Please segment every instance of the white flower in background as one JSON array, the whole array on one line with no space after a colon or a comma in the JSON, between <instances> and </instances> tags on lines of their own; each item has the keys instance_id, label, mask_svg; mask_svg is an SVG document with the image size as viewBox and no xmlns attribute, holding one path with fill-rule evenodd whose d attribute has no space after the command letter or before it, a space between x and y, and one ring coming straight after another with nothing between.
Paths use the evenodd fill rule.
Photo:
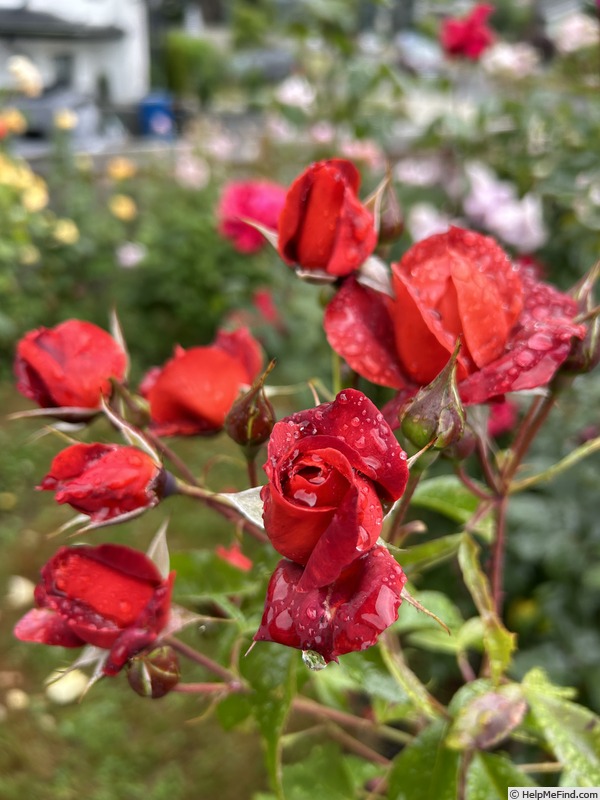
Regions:
<instances>
[{"instance_id":1,"label":"white flower in background","mask_svg":"<svg viewBox=\"0 0 600 800\"><path fill-rule=\"evenodd\" d=\"M227 161L232 158L236 150L236 143L233 137L222 129L221 131L215 131L203 144L204 149L208 155L219 161Z\"/></svg>"},{"instance_id":2,"label":"white flower in background","mask_svg":"<svg viewBox=\"0 0 600 800\"><path fill-rule=\"evenodd\" d=\"M470 187L470 191L463 200L463 208L467 215L476 223L485 227L489 227L487 220L498 206L504 205L517 199L517 194L514 185L504 181L499 181L494 172L486 165L480 162L470 162L465 165L465 170Z\"/></svg>"},{"instance_id":3,"label":"white flower in background","mask_svg":"<svg viewBox=\"0 0 600 800\"><path fill-rule=\"evenodd\" d=\"M361 161L365 163L373 169L379 169L385 167L385 158L380 148L374 141L367 139L363 140L355 139L346 139L340 143L340 149L341 155L350 160L355 161Z\"/></svg>"},{"instance_id":4,"label":"white flower in background","mask_svg":"<svg viewBox=\"0 0 600 800\"><path fill-rule=\"evenodd\" d=\"M488 218L488 226L491 231L508 244L513 246L519 253L530 253L534 252L545 244L548 238L548 232L543 220L543 212L540 198L533 194L529 193L520 200L513 201L497 208Z\"/></svg>"},{"instance_id":5,"label":"white flower in background","mask_svg":"<svg viewBox=\"0 0 600 800\"><path fill-rule=\"evenodd\" d=\"M394 175L397 180L405 185L418 186L432 186L442 182L443 177L443 170L441 160L434 156L424 156L420 157L412 157L401 159L394 168Z\"/></svg>"},{"instance_id":6,"label":"white flower in background","mask_svg":"<svg viewBox=\"0 0 600 800\"><path fill-rule=\"evenodd\" d=\"M336 133L335 126L329 122L325 121L320 121L311 126L309 132L311 137L314 142L320 144L330 144L335 139Z\"/></svg>"},{"instance_id":7,"label":"white flower in background","mask_svg":"<svg viewBox=\"0 0 600 800\"><path fill-rule=\"evenodd\" d=\"M508 182L499 180L493 171L482 162L471 162L466 165L465 169L470 186L470 191L462 202L464 210L471 220L522 253L532 253L547 242L548 233L543 220L543 211L540 197L530 193L519 199L515 186Z\"/></svg>"},{"instance_id":8,"label":"white flower in background","mask_svg":"<svg viewBox=\"0 0 600 800\"><path fill-rule=\"evenodd\" d=\"M517 79L529 76L534 72L539 63L539 56L534 47L524 42L513 44L498 42L483 53L480 63L488 73Z\"/></svg>"},{"instance_id":9,"label":"white flower in background","mask_svg":"<svg viewBox=\"0 0 600 800\"><path fill-rule=\"evenodd\" d=\"M120 267L127 269L135 268L145 257L147 253L147 249L143 244L134 242L125 242L117 248L116 255L117 262Z\"/></svg>"},{"instance_id":10,"label":"white flower in background","mask_svg":"<svg viewBox=\"0 0 600 800\"><path fill-rule=\"evenodd\" d=\"M205 188L208 184L210 180L210 168L206 160L202 158L189 153L185 153L178 156L175 164L174 173L175 178L180 185L186 188L198 190Z\"/></svg>"},{"instance_id":11,"label":"white flower in background","mask_svg":"<svg viewBox=\"0 0 600 800\"><path fill-rule=\"evenodd\" d=\"M292 75L279 84L275 92L276 99L282 104L299 108L308 111L315 100L316 94L314 87L303 77L296 75Z\"/></svg>"},{"instance_id":12,"label":"white flower in background","mask_svg":"<svg viewBox=\"0 0 600 800\"><path fill-rule=\"evenodd\" d=\"M600 42L600 26L599 21L583 13L574 13L560 23L553 37L554 42L559 52L563 54L568 54L587 47L597 46Z\"/></svg>"},{"instance_id":13,"label":"white flower in background","mask_svg":"<svg viewBox=\"0 0 600 800\"><path fill-rule=\"evenodd\" d=\"M275 141L283 143L290 143L296 141L298 136L298 129L283 117L279 115L271 115L267 118L266 125L266 129L269 136Z\"/></svg>"},{"instance_id":14,"label":"white flower in background","mask_svg":"<svg viewBox=\"0 0 600 800\"><path fill-rule=\"evenodd\" d=\"M449 228L451 224L450 218L438 210L434 205L424 202L413 204L408 212L406 219L406 227L414 242L417 242L432 235L446 232Z\"/></svg>"},{"instance_id":15,"label":"white flower in background","mask_svg":"<svg viewBox=\"0 0 600 800\"><path fill-rule=\"evenodd\" d=\"M53 702L60 705L66 705L80 699L88 686L89 682L89 678L85 673L78 669L74 669L65 672L61 671L56 671L50 675L46 681L46 696Z\"/></svg>"},{"instance_id":16,"label":"white flower in background","mask_svg":"<svg viewBox=\"0 0 600 800\"><path fill-rule=\"evenodd\" d=\"M13 575L8 578L5 602L9 608L14 609L26 608L33 605L35 584L27 578L17 575Z\"/></svg>"},{"instance_id":17,"label":"white flower in background","mask_svg":"<svg viewBox=\"0 0 600 800\"><path fill-rule=\"evenodd\" d=\"M13 56L8 59L7 67L15 82L17 89L28 97L37 97L42 93L43 87L43 83L40 71L30 59L24 56Z\"/></svg>"}]
</instances>

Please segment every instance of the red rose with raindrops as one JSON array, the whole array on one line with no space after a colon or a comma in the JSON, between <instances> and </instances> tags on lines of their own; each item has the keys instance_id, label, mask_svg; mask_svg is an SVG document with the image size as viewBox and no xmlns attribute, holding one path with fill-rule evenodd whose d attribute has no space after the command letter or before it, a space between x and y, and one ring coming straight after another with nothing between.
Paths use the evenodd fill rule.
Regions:
<instances>
[{"instance_id":1,"label":"red rose with raindrops","mask_svg":"<svg viewBox=\"0 0 600 800\"><path fill-rule=\"evenodd\" d=\"M265 530L274 548L281 554L305 568L298 582L298 591L306 591L331 584L338 579L344 570L374 546L380 534L385 510L403 494L408 475L406 456L380 412L365 395L353 388L339 393L334 401L291 415L275 424L269 441L267 462L263 465L270 482L261 489Z\"/></svg>"},{"instance_id":2,"label":"red rose with raindrops","mask_svg":"<svg viewBox=\"0 0 600 800\"><path fill-rule=\"evenodd\" d=\"M122 347L104 330L89 322L77 320L68 320L52 328L38 328L27 333L17 344L14 368L19 392L43 408L56 408L99 409L102 397L108 397L112 390L110 379L122 380L126 372L127 357Z\"/></svg>"},{"instance_id":3,"label":"red rose with raindrops","mask_svg":"<svg viewBox=\"0 0 600 800\"><path fill-rule=\"evenodd\" d=\"M462 343L457 365L457 376L461 400L466 404L481 403L507 392L537 388L548 383L570 352L573 337L583 338L586 327L573 322L578 310L573 298L538 280L529 269L515 265L492 238L453 226L448 232L434 235L414 245L392 269L393 297L362 285L352 278L347 280L327 307L324 323L329 343L356 372L374 383L395 388L405 395L432 381L449 360L458 338Z\"/></svg>"},{"instance_id":4,"label":"red rose with raindrops","mask_svg":"<svg viewBox=\"0 0 600 800\"><path fill-rule=\"evenodd\" d=\"M80 443L71 446L60 452L53 460L49 472L37 488L54 492L57 503L70 505L76 510L91 517L92 522L97 523L134 516L157 504L164 493L167 472L146 453L138 448L113 444L91 443Z\"/></svg>"},{"instance_id":5,"label":"red rose with raindrops","mask_svg":"<svg viewBox=\"0 0 600 800\"><path fill-rule=\"evenodd\" d=\"M356 271L375 249L377 238L373 216L357 197L360 181L359 172L351 162L341 159L333 159L314 163L295 180L289 190L279 219L278 234L278 250L284 261L308 271L317 271L335 277L344 276Z\"/></svg>"},{"instance_id":6,"label":"red rose with raindrops","mask_svg":"<svg viewBox=\"0 0 600 800\"><path fill-rule=\"evenodd\" d=\"M87 644L109 651L103 666L104 675L117 674L129 659L154 643L169 621L171 592L175 573L163 578L155 564L144 554L131 548L114 544L104 544L96 547L86 546L61 547L41 570L42 579L35 589L36 608L28 612L15 626L14 634L19 640L66 647L80 647Z\"/></svg>"},{"instance_id":7,"label":"red rose with raindrops","mask_svg":"<svg viewBox=\"0 0 600 800\"><path fill-rule=\"evenodd\" d=\"M376 545L351 563L332 584L303 591L297 590L302 581L305 570L299 565L285 559L280 562L270 580L261 624L254 638L255 641L268 641L303 650L312 650L321 654L326 662L337 661L340 655L366 649L376 643L379 635L396 620L406 578L401 568L384 547Z\"/></svg>"},{"instance_id":8,"label":"red rose with raindrops","mask_svg":"<svg viewBox=\"0 0 600 800\"><path fill-rule=\"evenodd\" d=\"M151 369L143 379L140 390L149 402L152 430L160 436L212 434L221 429L228 413L243 387L249 387L261 370L263 361L262 349L257 341L245 327L232 332L219 331L213 344L189 349L177 348L173 357L164 366Z\"/></svg>"}]
</instances>

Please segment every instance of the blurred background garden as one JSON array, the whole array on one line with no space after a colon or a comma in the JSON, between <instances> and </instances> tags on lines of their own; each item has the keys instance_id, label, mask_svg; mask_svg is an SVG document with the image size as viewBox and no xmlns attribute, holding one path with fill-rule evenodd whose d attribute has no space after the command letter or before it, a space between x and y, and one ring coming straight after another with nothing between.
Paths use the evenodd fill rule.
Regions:
<instances>
[{"instance_id":1,"label":"blurred background garden","mask_svg":"<svg viewBox=\"0 0 600 800\"><path fill-rule=\"evenodd\" d=\"M328 377L331 357L320 321L328 289L299 281L269 246L245 252L223 233L223 190L231 181L266 180L285 186L312 160L346 157L360 167L364 197L387 175L397 203L386 259L396 259L413 243L454 223L493 235L515 259L525 259L564 291L573 286L600 257L600 5L589 0L495 0L488 22L495 41L473 57L449 53L439 38L444 19L470 13L474 3L437 0L178 0L32 1L26 4L0 0L0 451L0 799L5 800L132 800L270 798L258 740L252 726L203 700L174 694L153 703L132 693L123 677L95 686L81 703L44 685L52 671L66 665L63 651L14 642L11 628L30 603L40 565L57 547L51 535L70 515L34 491L56 449L55 435L40 435L41 421L6 418L25 407L11 376L15 344L28 330L74 317L108 327L111 310L117 310L130 353L134 381L171 355L175 343L187 347L210 343L219 327L247 325L276 362L276 384L295 384ZM597 453L565 477L515 498L511 511L506 593L507 625L520 636L514 676L542 664L554 682L576 688L578 701L600 714L600 464ZM168 516L172 550L229 546L235 539L230 525L209 510L182 503L108 532L112 540L145 549L149 534ZM568 390L530 458L540 470L600 432L598 376ZM245 473L234 446L222 433L197 447L192 439L177 445L193 470L209 474L212 489L243 489ZM402 630L405 647L421 679L450 697L459 676L438 638L412 620ZM175 600L201 610L208 602L181 560ZM234 566L212 559L214 593L243 591ZM456 582L448 563L428 570L427 589L438 597ZM430 506L412 511L434 532L453 532L452 523ZM348 656L346 682L359 702L362 674ZM221 646L211 627L194 635L210 653ZM256 544L250 555L268 573L276 559ZM291 800L317 796L300 779ZM280 416L294 405L279 399ZM462 613L460 595L450 613ZM389 701L383 682L378 697Z\"/></svg>"}]
</instances>

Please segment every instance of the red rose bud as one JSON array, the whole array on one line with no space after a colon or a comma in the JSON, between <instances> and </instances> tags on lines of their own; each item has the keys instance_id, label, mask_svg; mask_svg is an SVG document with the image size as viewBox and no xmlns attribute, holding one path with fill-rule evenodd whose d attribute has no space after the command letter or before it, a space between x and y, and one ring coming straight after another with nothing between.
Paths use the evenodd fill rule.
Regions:
<instances>
[{"instance_id":1,"label":"red rose bud","mask_svg":"<svg viewBox=\"0 0 600 800\"><path fill-rule=\"evenodd\" d=\"M127 665L127 679L132 689L141 696L155 699L163 697L168 693L180 682L180 669L177 653L169 646L162 646L139 654L130 659Z\"/></svg>"},{"instance_id":2,"label":"red rose bud","mask_svg":"<svg viewBox=\"0 0 600 800\"><path fill-rule=\"evenodd\" d=\"M389 179L384 190L379 226L379 244L390 244L394 242L402 235L404 228L404 216L395 189Z\"/></svg>"},{"instance_id":3,"label":"red rose bud","mask_svg":"<svg viewBox=\"0 0 600 800\"><path fill-rule=\"evenodd\" d=\"M221 331L212 345L187 349L177 348L173 358L161 368L152 368L144 379L139 389L149 402L153 430L160 436L213 434L222 429L225 419L242 388L251 384L262 369L262 352L259 344L245 327L231 333Z\"/></svg>"},{"instance_id":4,"label":"red rose bud","mask_svg":"<svg viewBox=\"0 0 600 800\"><path fill-rule=\"evenodd\" d=\"M306 567L297 590L306 591L329 584L337 579L345 568L374 546L381 532L384 510L402 495L408 478L406 456L380 412L365 395L355 389L347 389L338 394L335 400L295 414L276 423L269 441L267 462L263 465L270 482L261 490L265 530L273 546L280 554Z\"/></svg>"},{"instance_id":5,"label":"red rose bud","mask_svg":"<svg viewBox=\"0 0 600 800\"><path fill-rule=\"evenodd\" d=\"M56 501L61 504L66 503L81 513L89 515L94 523L102 522L135 512L141 512L156 505L163 495L167 480L167 472L143 451L135 447L96 443L89 444L80 443L71 446L60 452L53 460L49 471L37 489L54 491Z\"/></svg>"},{"instance_id":6,"label":"red rose bud","mask_svg":"<svg viewBox=\"0 0 600 800\"><path fill-rule=\"evenodd\" d=\"M326 662L337 661L339 656L350 652L364 650L375 644L380 634L396 620L402 599L401 594L406 578L401 568L384 547L375 546L343 571L336 581L331 584L304 592L297 590L305 572L301 566L286 560L280 562L270 580L261 624L254 638L255 641L269 641L303 650L312 650L322 655Z\"/></svg>"},{"instance_id":7,"label":"red rose bud","mask_svg":"<svg viewBox=\"0 0 600 800\"><path fill-rule=\"evenodd\" d=\"M569 356L562 367L565 371L576 374L584 374L592 370L600 361L600 316L596 313L587 323L587 328L585 336L581 341L574 340ZM581 315L585 315L591 312L595 308L594 285L600 274L600 261L590 271L575 288L573 295L578 305Z\"/></svg>"},{"instance_id":8,"label":"red rose bud","mask_svg":"<svg viewBox=\"0 0 600 800\"><path fill-rule=\"evenodd\" d=\"M275 412L264 391L264 382L274 365L273 361L261 376L256 379L250 390L238 398L234 403L225 420L224 427L227 434L238 444L246 449L250 455L254 455L259 447L268 440L276 420Z\"/></svg>"},{"instance_id":9,"label":"red rose bud","mask_svg":"<svg viewBox=\"0 0 600 800\"><path fill-rule=\"evenodd\" d=\"M30 611L15 626L14 633L19 640L68 647L78 647L88 644L109 651L103 669L105 675L116 675L130 658L153 644L167 623L170 615L170 602L174 573L165 578L161 576L155 564L143 553L121 545L105 544L96 547L87 546L61 547L41 570L42 581L37 585L34 596L37 608Z\"/></svg>"},{"instance_id":10,"label":"red rose bud","mask_svg":"<svg viewBox=\"0 0 600 800\"><path fill-rule=\"evenodd\" d=\"M360 183L360 176L356 168L351 162L341 159L315 162L295 180L289 190L279 220L278 250L284 260L305 270L319 270L336 277L348 275L359 268L374 250L377 238L372 215L358 199L357 194Z\"/></svg>"},{"instance_id":11,"label":"red rose bud","mask_svg":"<svg viewBox=\"0 0 600 800\"><path fill-rule=\"evenodd\" d=\"M127 357L124 351L109 334L92 323L76 320L68 320L51 329L41 328L29 332L18 342L14 367L19 392L43 408L71 407L99 410L102 396L107 397L111 394L111 377L121 381L126 373Z\"/></svg>"},{"instance_id":12,"label":"red rose bud","mask_svg":"<svg viewBox=\"0 0 600 800\"><path fill-rule=\"evenodd\" d=\"M432 440L434 449L443 449L461 439L465 426L465 416L456 384L456 362L460 347L458 344L447 365L429 385L421 389L403 413L401 421L402 432L418 448L425 448Z\"/></svg>"},{"instance_id":13,"label":"red rose bud","mask_svg":"<svg viewBox=\"0 0 600 800\"><path fill-rule=\"evenodd\" d=\"M354 277L347 278L326 310L324 324L329 343L347 362L351 368L372 382L405 391L412 391L431 382L447 363L459 336L463 344L457 360L457 378L461 401L466 405L481 403L508 392L531 389L546 385L569 354L573 337L584 338L586 327L573 322L578 310L574 299L537 279L530 269L513 265L498 244L491 237L454 227L445 233L434 235L417 243L406 252L400 262L392 265L394 297L359 284Z\"/></svg>"}]
</instances>

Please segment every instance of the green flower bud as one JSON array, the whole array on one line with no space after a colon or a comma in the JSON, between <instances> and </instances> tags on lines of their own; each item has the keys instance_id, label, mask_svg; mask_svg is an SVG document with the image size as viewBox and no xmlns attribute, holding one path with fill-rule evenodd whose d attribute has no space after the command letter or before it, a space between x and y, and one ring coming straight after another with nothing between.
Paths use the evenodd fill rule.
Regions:
<instances>
[{"instance_id":1,"label":"green flower bud","mask_svg":"<svg viewBox=\"0 0 600 800\"><path fill-rule=\"evenodd\" d=\"M272 361L263 374L256 379L251 388L234 403L225 420L224 427L228 435L251 455L264 443L268 440L276 420L275 412L264 391L264 382L276 362Z\"/></svg>"},{"instance_id":2,"label":"green flower bud","mask_svg":"<svg viewBox=\"0 0 600 800\"><path fill-rule=\"evenodd\" d=\"M584 374L591 371L600 361L600 316L595 313L587 323L587 331L583 340L575 339L568 357L563 366L564 371L576 374ZM600 273L600 262L598 262L583 278L575 288L573 294L578 304L581 316L591 313L595 307L594 285Z\"/></svg>"},{"instance_id":3,"label":"green flower bud","mask_svg":"<svg viewBox=\"0 0 600 800\"><path fill-rule=\"evenodd\" d=\"M145 651L130 659L127 666L127 678L132 689L142 697L160 698L170 692L180 679L180 671L178 658L176 652L169 646L162 646L149 651Z\"/></svg>"},{"instance_id":4,"label":"green flower bud","mask_svg":"<svg viewBox=\"0 0 600 800\"><path fill-rule=\"evenodd\" d=\"M465 415L458 391L456 379L456 362L461 343L457 343L455 350L446 366L430 384L422 388L401 414L401 428L404 435L418 448L422 448L433 442L434 449L443 449L460 440L463 435L465 424Z\"/></svg>"}]
</instances>

